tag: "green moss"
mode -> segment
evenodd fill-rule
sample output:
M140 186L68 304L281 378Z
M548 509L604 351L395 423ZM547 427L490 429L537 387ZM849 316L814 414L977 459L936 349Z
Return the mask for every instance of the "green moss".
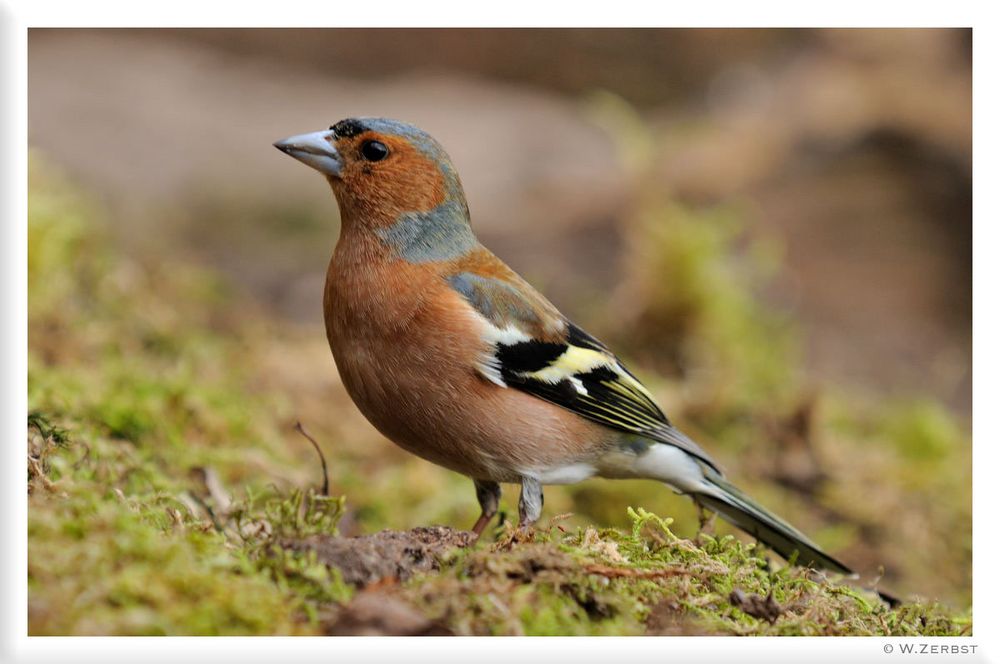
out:
M665 606L687 633L783 635L905 635L923 633L958 635L967 628L967 620L950 616L939 606L910 605L891 611L872 593L843 585L839 580L811 576L807 570L788 566L774 568L757 554L758 550L731 537L705 538L699 543L675 536L670 529L670 521L641 509L629 510L632 532L587 529L564 535L556 528L539 532L534 542L468 552L454 558L442 573L415 578L400 593L409 601L462 634L643 634L649 632ZM729 598L736 589L746 595L773 596L778 612L773 621L745 611Z
M40 509L34 502L29 519L29 631L33 634L118 634L141 635L170 634L289 634L303 631L286 609L287 600L278 589L227 549L222 536L185 520L170 529L163 528L168 519L151 518L152 504L118 500L95 492L85 494L78 488L57 507Z

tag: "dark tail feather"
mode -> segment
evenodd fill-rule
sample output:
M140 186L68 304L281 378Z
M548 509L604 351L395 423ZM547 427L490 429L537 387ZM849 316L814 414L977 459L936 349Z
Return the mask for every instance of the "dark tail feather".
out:
M707 471L705 479L719 490L719 494L701 493L692 495L698 502L720 514L725 520L742 529L770 547L783 557L789 559L797 552L796 564L810 567L826 569L845 574L854 574L847 566L821 550L805 535L785 521L756 503L740 490L716 474ZM900 600L888 592L876 590L880 598L892 607L900 606Z
M695 500L718 513L727 521L749 533L787 559L798 553L796 561L799 565L825 569L847 574L853 573L847 566L822 551L802 533L783 520L756 503L733 485L713 473L706 473L706 480L719 489L718 493L697 493L692 496Z
M903 602L894 595L882 590L877 590L875 591L882 600L888 604L891 608L895 608L901 605Z

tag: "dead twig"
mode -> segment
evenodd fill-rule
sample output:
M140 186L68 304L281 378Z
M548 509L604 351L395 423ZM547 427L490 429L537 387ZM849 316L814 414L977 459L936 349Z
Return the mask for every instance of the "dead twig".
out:
M313 446L320 458L322 468L323 482L321 492L322 496L329 496L329 485L326 459L320 447L317 442L304 428L300 421L297 421L294 428L305 437Z

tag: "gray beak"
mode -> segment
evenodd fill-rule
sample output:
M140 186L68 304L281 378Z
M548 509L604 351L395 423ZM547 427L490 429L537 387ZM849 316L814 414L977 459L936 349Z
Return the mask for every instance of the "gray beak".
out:
M327 130L293 136L273 143L276 148L328 176L339 177L343 164L340 155L333 144L335 137L332 131Z

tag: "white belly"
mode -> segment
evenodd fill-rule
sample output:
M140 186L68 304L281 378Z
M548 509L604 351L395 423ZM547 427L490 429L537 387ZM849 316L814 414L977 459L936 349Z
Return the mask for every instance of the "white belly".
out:
M537 468L523 470L522 474L535 478L543 485L575 484L596 475L597 470L592 464L579 462L539 469Z

